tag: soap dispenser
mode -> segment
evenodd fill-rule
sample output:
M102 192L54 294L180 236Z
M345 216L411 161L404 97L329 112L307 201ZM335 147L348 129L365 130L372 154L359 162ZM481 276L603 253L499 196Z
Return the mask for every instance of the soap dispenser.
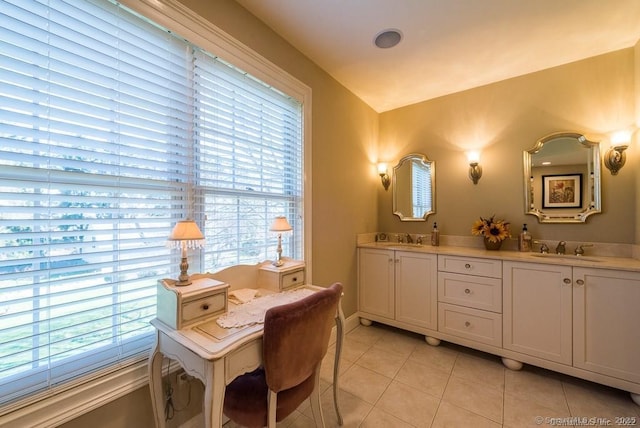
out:
M519 251L524 252L528 252L532 251L533 245L533 240L531 235L528 231L526 224L523 224L522 231L518 237L518 247Z
M439 235L440 233L437 227L436 221L435 223L434 221L433 228L431 235L431 245L434 246L439 246Z

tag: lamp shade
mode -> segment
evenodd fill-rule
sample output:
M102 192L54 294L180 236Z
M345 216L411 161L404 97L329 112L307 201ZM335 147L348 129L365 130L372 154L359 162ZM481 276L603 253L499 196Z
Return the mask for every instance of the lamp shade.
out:
M286 217L282 216L277 216L274 220L272 224L271 223L270 231L275 232L284 232L291 231L292 229L291 225L287 221Z
M167 244L169 247L182 248L202 248L204 245L204 236L196 223L192 220L185 220L177 222L170 235L169 235Z

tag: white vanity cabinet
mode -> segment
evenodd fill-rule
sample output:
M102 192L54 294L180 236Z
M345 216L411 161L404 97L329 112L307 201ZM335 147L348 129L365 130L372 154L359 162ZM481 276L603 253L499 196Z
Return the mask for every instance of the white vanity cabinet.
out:
M372 320L426 335L427 343L435 345L444 340L499 355L508 368L516 370L526 363L629 391L633 400L640 406L640 261L628 258L556 259L550 254L548 263L533 253L498 252L494 255L466 249L438 248L428 252L361 246L358 250L358 308L362 323L368 325Z
M640 273L609 270L573 267L574 286L573 291L573 340L574 348L573 363L575 367L640 384Z
M384 250L363 248L358 250L358 309L361 314L373 318L382 317L391 320L395 319L395 309L394 264L395 252L392 250Z
M365 324L373 320L427 335L429 330L437 330L437 256L418 252L363 248L359 248L358 253L358 308L361 321Z
M502 262L498 260L485 259L444 255L438 255L438 328L440 332L457 337L498 347L502 345Z
M564 364L572 364L572 297L573 287L572 270L571 266L513 262L504 261L503 266L503 317L504 321L503 338L503 348Z
M549 367L565 373L630 391L633 400L640 404L640 273L608 269L586 268L549 264L510 262L505 261L503 278L504 294L504 335L503 348L521 354L521 358L537 365L546 366L545 360L561 364ZM518 356L510 354L505 364L517 362ZM527 356L536 357L532 361Z

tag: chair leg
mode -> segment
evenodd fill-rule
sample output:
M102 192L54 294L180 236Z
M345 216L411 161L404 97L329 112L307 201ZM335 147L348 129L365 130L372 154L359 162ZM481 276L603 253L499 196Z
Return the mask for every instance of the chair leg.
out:
M320 396L320 391L319 387L320 381L320 371L319 369L320 365L319 365L315 372L315 383L314 388L310 396L311 407L316 428L325 428L325 426L321 403Z
M268 413L267 428L276 428L276 422L277 400L277 393L269 389L268 402Z

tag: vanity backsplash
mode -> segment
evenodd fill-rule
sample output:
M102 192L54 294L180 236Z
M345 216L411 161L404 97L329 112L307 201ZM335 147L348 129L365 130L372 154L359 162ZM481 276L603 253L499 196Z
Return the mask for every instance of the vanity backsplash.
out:
M566 241L565 245L567 254L573 254L574 250L580 245L592 245L584 247L585 256L609 257L632 258L640 260L640 245L600 242ZM485 248L482 239L474 236L467 236L445 235L440 234L440 246L464 247L469 248ZM407 233L393 232L372 232L372 233L357 234L357 245L382 241L397 242L397 237L401 236L403 242L407 243ZM549 248L549 252L554 253L559 240L539 239L534 238L533 252L539 252L540 246L544 242ZM499 253L503 251L518 251L518 245L517 236L505 240ZM413 243L418 242L418 237L422 236L422 246L430 246L430 233L424 234L409 234Z

